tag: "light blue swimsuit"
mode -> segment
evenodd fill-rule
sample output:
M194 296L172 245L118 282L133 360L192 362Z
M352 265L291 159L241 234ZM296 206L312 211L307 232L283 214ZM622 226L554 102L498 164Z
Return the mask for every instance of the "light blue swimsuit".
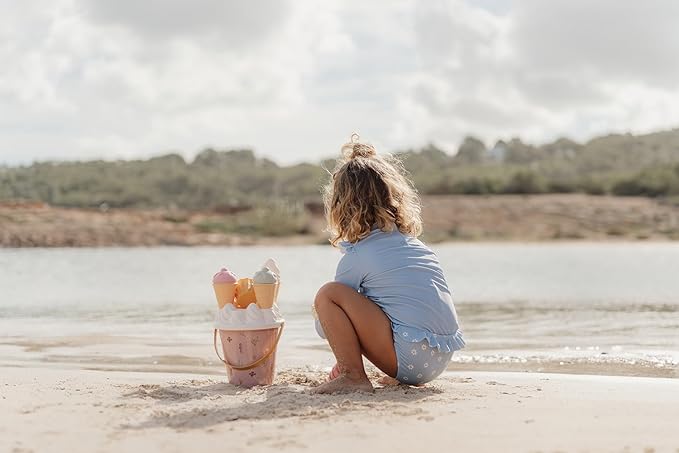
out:
M366 237L355 243L340 242L343 254L337 268L335 281L350 286L370 299L382 309L391 321L398 366L396 379L405 384L421 384L432 380L444 371L454 352L465 346L450 291L436 255L418 239L403 234L397 230L390 232L375 229Z

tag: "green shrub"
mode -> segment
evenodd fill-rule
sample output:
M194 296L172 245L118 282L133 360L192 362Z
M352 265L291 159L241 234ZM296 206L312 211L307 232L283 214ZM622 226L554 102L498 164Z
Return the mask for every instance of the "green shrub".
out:
M240 234L258 236L286 236L298 234L305 234L309 232L309 217L302 205L282 203L274 203L236 214L207 219L195 225L200 232L213 232L229 234Z
M614 184L612 190L613 194L621 196L641 196L654 197L671 195L679 193L679 175L676 168L665 168L654 168L646 169L640 172L635 176L623 179Z
M542 193L547 190L546 184L543 178L535 172L530 170L521 170L514 174L509 181L503 188L503 193L510 194L533 194Z
M0 167L0 200L17 199L42 201L58 206L95 207L104 202L113 207L174 207L191 210L213 209L219 206L258 206L278 200L312 201L320 198L320 188L329 179L323 167L333 168L335 161L329 158L320 164L308 163L281 167L267 158L258 158L252 150L225 151L208 149L199 153L192 162L186 162L180 155L174 154L143 160L123 161L43 162L21 167ZM461 144L458 154L452 154L432 144L419 149L396 153L403 161L421 194L561 193L580 192L599 195L609 193L617 195L661 197L679 195L679 129L640 136L628 134L600 137L581 145L564 138L542 146L526 144L517 139L499 143L489 152L480 140L469 137Z

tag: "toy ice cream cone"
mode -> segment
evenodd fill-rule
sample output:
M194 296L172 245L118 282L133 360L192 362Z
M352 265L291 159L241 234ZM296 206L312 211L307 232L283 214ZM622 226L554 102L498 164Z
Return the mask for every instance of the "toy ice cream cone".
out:
M278 299L279 290L280 286L280 279L275 285L274 299L274 303L277 303Z
M277 288L277 284L255 284L254 286L256 297L256 303L259 308L271 308L275 301L276 290Z
M236 294L236 299L235 304L237 308L247 308L251 304L256 302L256 297L254 288L252 284L252 280L247 278L242 279L238 280Z
M235 296L236 290L236 283L214 283L213 286L217 300L219 308L223 308L227 304L233 304Z
M259 308L271 308L276 300L278 285L278 279L274 273L270 269L263 267L260 271L256 272L253 278L255 292L256 298L256 302Z
M279 291L281 283L280 272L279 268L275 260L270 258L264 263L263 267L268 269L275 275L276 279L276 287L274 297L274 303L277 303Z
M213 287L219 308L223 308L227 304L233 304L236 293L236 284L237 280L235 275L226 268L222 268L213 278Z

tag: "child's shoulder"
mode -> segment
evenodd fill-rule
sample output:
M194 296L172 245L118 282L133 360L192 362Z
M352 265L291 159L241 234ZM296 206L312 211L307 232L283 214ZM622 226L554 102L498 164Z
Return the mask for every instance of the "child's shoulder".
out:
M390 248L417 247L415 248L426 247L420 240L416 238L403 233L396 228L390 231L386 231L379 229L374 229L365 237L355 243L345 243L342 245L354 251L365 250L370 250Z
M398 237L395 233L401 234L398 230L392 231L384 231L380 229L372 229L366 236L355 242L341 241L339 244L340 248L343 253L352 252L357 252L361 250L369 250L383 245L387 242L393 241L394 239L398 240Z
M405 247L419 250L419 254L425 252L430 253L434 253L426 244L416 237L403 233L395 227L391 230L384 231L378 228L371 230L370 233L358 241L354 242L342 241L338 243L340 250L344 253L352 252L356 253L364 250L368 252L378 250L393 248L403 249Z

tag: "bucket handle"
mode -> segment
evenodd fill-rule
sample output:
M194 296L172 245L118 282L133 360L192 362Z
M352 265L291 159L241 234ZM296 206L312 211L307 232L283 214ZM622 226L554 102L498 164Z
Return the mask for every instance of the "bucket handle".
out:
M214 349L219 359L225 364L231 368L242 371L247 370L254 368L258 366L267 359L276 349L279 341L282 335L283 329L284 324L281 324L274 344L272 348L259 359L247 365L241 366L234 365L230 363L221 356L218 349L217 344L218 329L214 329L214 333L213 340Z

